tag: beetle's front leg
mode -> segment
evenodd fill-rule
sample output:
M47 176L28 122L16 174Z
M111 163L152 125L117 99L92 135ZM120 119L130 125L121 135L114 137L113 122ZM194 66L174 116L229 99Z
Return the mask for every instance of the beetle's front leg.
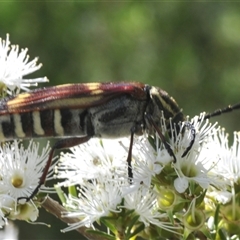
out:
M186 127L190 130L191 138L189 145L185 150L183 153L181 157L185 157L192 148L193 145L195 141L196 135L196 130L192 123L190 122L185 122L184 125L184 127Z
M134 126L131 130L130 142L130 146L129 147L127 160L128 166L128 174L129 182L132 183L133 179L132 164L131 166L132 156L133 140L134 138L135 128Z
M145 115L148 121L152 126L158 134L161 140L170 156L174 158L173 162L176 163L176 157L174 153L166 139L157 125L154 121L151 115L146 113Z

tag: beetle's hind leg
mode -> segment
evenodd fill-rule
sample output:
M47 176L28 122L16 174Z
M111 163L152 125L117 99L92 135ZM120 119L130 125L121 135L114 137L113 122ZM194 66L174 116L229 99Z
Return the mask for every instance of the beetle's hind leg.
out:
M23 199L27 201L28 201L34 197L38 192L40 188L45 182L49 169L51 165L55 150L58 150L72 147L86 142L90 140L91 137L89 136L83 136L85 137L75 138L70 138L62 139L56 142L52 148L49 154L49 155L45 168L37 186L29 197L22 197L18 198L18 202Z

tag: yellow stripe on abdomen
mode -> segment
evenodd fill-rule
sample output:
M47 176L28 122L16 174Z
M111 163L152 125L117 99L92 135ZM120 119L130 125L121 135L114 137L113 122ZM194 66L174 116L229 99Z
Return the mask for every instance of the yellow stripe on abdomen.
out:
M26 135L23 130L22 125L21 116L18 114L13 114L14 129L15 133L18 138L24 138Z
M54 110L54 129L56 134L60 136L63 136L64 134L64 128L62 127L61 120L62 117L59 109L55 109L57 110Z
M33 130L35 134L40 135L44 135L45 133L43 128L42 128L40 115L39 111L34 111L32 112L33 126Z

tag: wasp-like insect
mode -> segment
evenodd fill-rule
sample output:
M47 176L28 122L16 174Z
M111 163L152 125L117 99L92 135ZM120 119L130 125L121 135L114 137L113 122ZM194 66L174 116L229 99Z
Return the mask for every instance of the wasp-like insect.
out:
M6 98L0 101L0 141L42 137L53 137L60 138L51 149L45 169L39 183L39 185L27 199L31 199L38 191L40 187L45 181L53 156L55 150L60 149L67 148L87 142L91 137L108 138L115 138L127 136L131 135L127 161L129 178L132 179L131 161L132 155L133 138L134 134L141 135L146 131L151 134L157 131L165 146L175 162L176 160L174 154L161 132L160 125L160 119L163 113L167 123L172 119L172 123L184 122L184 117L182 112L175 100L171 97L162 89L136 82L119 82L117 83L97 83L75 84L68 84L45 88L38 89L30 92L19 94L18 96ZM240 107L239 105L227 108L221 111L219 110L212 115L206 115L205 119ZM192 140L184 155L191 149L195 137L194 129L192 129ZM186 126L191 128L191 123Z

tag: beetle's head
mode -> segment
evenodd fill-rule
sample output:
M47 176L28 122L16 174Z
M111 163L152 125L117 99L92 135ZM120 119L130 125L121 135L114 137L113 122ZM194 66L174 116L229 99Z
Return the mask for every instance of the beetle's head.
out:
M147 114L150 114L154 122L159 126L160 126L160 120L163 113L163 115L166 120L167 126L169 123L169 119L171 118L173 123L178 123L182 121L184 121L184 117L182 111L179 107L175 100L170 95L169 97L168 93L161 89L157 87L148 86L148 90L147 90L149 94L150 100L147 110Z

